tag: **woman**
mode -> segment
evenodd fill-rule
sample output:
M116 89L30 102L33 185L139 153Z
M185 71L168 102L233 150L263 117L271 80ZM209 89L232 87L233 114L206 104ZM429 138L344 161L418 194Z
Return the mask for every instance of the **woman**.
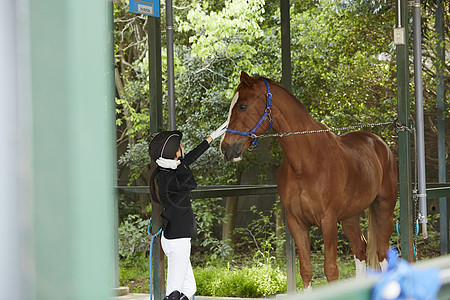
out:
M182 133L178 131L167 131L157 134L152 140L149 147L150 156L158 165L156 172L152 177L150 186L154 199L159 198L163 207L161 216L162 226L161 245L168 259L167 283L165 300L186 300L195 294L196 288L195 280L190 260L191 238L196 236L196 225L191 205L190 193L197 185L189 166L207 150L214 139L225 133L227 125L226 121L216 130L194 149L184 156L184 149L181 143ZM156 194L156 187L160 190Z

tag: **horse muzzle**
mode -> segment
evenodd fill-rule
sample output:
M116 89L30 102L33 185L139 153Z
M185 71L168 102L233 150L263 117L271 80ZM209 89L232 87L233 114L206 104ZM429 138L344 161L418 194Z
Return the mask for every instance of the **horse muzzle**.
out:
M245 145L238 143L226 144L222 143L221 147L221 151L222 155L226 161L230 161L235 162L240 161L242 158L243 151L244 147L243 146Z

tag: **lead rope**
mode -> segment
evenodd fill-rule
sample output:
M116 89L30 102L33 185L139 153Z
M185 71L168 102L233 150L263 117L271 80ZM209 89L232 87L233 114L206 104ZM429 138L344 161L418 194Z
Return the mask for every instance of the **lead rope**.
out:
M295 135L299 135L315 133L319 133L337 131L341 131L353 129L357 129L364 128L373 127L392 124L392 122L382 122L378 123L368 124L363 124L345 127L337 128L332 128L317 130L295 132L279 133L269 134L253 135L249 137L254 138L260 138L277 137L281 137Z
M154 238L158 236L162 232L162 228L160 228L156 234L152 234L151 231L151 219L148 226L147 232L150 236L151 240L150 242L149 259L150 279L150 300L152 300L153 296L153 291L152 286L153 288L152 271L152 260L153 248L153 244ZM195 300L195 293L192 297L192 300Z
M416 219L415 224L415 234L413 238L413 250L414 260L417 264L418 263L418 259L416 247L416 243L417 237L419 233L419 224L418 219ZM396 223L396 229L397 233L401 239L401 234L399 226L399 220L397 220ZM401 246L397 239L397 248L401 255Z
M151 220L150 220L147 231L150 236L151 241L150 242L149 260L150 278L150 300L152 300L153 296L153 292L152 287L153 287L152 274L152 264L153 248L153 244L154 238L158 236L162 231L162 228L160 228L158 232L156 234L152 234L151 231Z

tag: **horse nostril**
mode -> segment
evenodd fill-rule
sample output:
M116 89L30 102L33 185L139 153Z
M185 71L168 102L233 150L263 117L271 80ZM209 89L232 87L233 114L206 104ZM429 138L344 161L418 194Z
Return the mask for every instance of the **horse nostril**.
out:
M232 151L228 151L231 149L228 147L223 147L221 148L222 150L222 154L225 160L227 161L231 161L232 159Z
M223 156L226 161L231 161L234 159L239 158L242 154L242 145L235 143L234 144L228 145L223 145L221 148Z

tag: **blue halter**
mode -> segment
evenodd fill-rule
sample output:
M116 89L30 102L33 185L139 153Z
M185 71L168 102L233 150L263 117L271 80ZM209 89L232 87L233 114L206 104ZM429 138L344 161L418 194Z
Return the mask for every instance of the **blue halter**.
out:
M269 129L272 128L273 121L271 117L272 96L268 82L264 79L262 78L258 78L261 80L265 83L267 91L267 96L266 107L264 113L254 127L248 132L233 129L229 128L226 129L227 132L239 135L246 136L253 139L252 140L251 147L256 147L259 138L258 137L255 133L258 128L260 127L264 120L268 118L270 125Z

